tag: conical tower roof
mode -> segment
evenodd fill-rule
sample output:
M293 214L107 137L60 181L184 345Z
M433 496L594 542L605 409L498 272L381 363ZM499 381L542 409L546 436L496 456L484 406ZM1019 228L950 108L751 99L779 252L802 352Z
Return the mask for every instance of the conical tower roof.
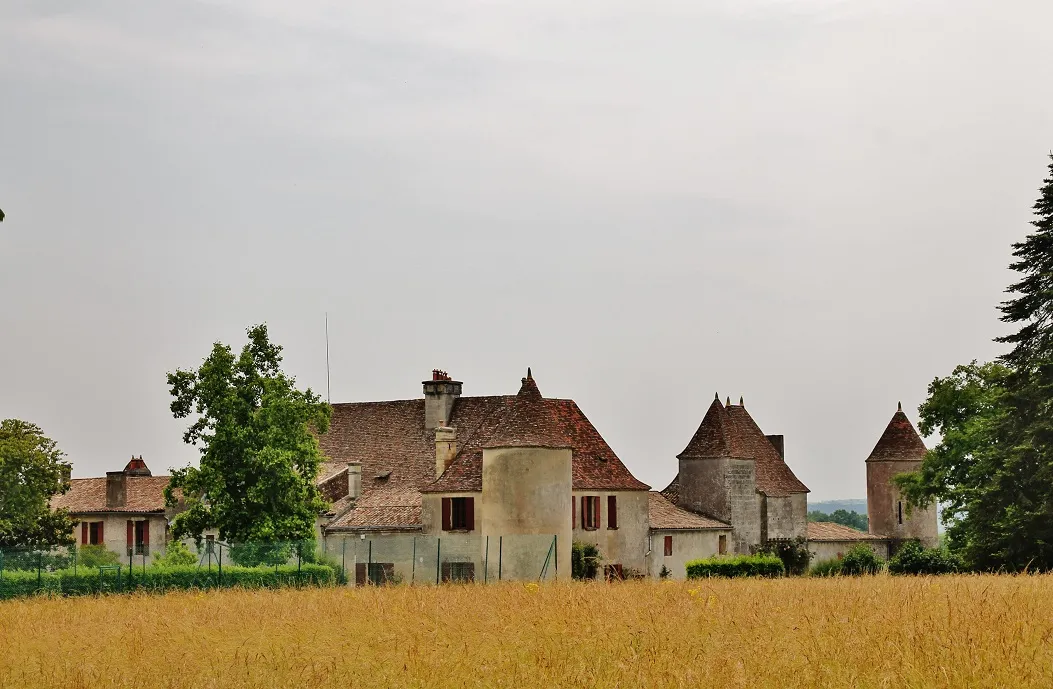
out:
M482 448L527 447L560 448L571 448L571 444L549 405L546 405L537 385L528 367L527 377L523 378L521 387L513 401L508 413Z
M900 404L897 410L866 461L879 461L904 460L919 461L924 458L927 449L915 428L904 413Z
M745 457L727 412L716 395L700 425L684 450L677 455L678 459L725 457Z

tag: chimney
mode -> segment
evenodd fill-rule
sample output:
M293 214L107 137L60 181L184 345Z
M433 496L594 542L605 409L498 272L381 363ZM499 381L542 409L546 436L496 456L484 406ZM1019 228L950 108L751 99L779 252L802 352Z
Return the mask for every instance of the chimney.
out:
M141 455L137 458L133 455L124 470L124 474L131 476L151 476L152 474Z
M424 426L426 430L431 430L448 425L451 419L453 407L456 400L461 394L462 382L453 380L445 371L434 369L432 373L432 379L423 382L425 401L425 413Z
M348 478L348 494L351 499L358 499L361 495L361 484L362 468L360 462L352 462L347 464Z
M456 428L441 426L436 429L435 441L436 455L436 478L442 475L452 462L458 451L457 445Z
M112 471L106 473L106 504L107 508L121 508L125 507L126 501L126 478L127 474L123 471Z
M765 436L777 450L779 457L785 461L784 452L784 435L780 434L776 435L767 435Z

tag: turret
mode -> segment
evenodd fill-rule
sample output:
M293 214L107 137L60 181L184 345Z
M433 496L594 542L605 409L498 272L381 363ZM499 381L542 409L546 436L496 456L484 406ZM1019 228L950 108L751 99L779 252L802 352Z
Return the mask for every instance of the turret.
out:
M918 539L927 547L935 547L938 543L937 518L935 504L910 509L893 480L896 475L919 470L927 450L915 428L904 413L901 403L866 461L867 475L867 507L870 533L897 540Z

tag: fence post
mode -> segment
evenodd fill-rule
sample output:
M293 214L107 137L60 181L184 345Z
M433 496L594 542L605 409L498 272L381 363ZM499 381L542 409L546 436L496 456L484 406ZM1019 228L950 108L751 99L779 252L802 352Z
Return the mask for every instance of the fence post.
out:
M345 585L347 581L346 566L346 544L347 540L345 536L345 538L341 539L342 546L341 561L341 573L345 580Z
M502 575L503 553L503 535L499 537L499 563L498 578L500 582Z
M484 568L484 584L487 583L488 577L488 550L489 534L485 538Z
M437 586L440 582L441 566L441 538L437 538L437 551L436 574L436 582Z
M221 545L219 550L218 559L218 574L219 586L221 589L223 584L222 579L222 568L223 550L223 546Z
M555 564L554 578L558 578L558 534L554 534L553 546L554 552L554 566Z
M302 585L301 569L302 557L302 542L298 541L296 549L297 555L297 585L298 587Z
M415 579L416 549L416 536L413 536L412 549L411 574L411 585L415 583Z
M129 574L128 578L129 588L133 585L133 550L129 548Z
M41 588L42 584L42 553L38 551L38 564L37 571L38 569L37 588L38 592Z
M371 554L372 548L372 539L367 540L367 565L365 581L366 585L374 583L372 579L372 558Z

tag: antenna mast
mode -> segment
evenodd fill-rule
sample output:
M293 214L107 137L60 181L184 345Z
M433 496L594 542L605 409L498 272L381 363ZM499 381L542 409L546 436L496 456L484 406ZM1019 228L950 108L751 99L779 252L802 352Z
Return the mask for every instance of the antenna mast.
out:
M325 333L326 355L327 388L327 403L331 403L330 375L329 352L328 323L328 316L326 311L325 316Z

